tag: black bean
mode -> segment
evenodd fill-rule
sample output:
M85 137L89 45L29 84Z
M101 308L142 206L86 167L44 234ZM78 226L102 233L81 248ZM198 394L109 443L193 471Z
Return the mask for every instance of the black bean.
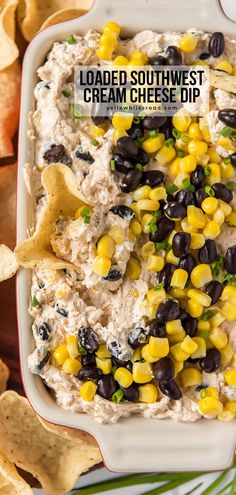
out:
M39 326L38 329L38 333L41 339L44 341L50 340L51 336L52 329L46 322L42 322Z
M119 138L117 142L117 147L119 151L120 154L125 158L131 158L136 159L136 158L138 154L138 147L136 143L129 137L128 136L124 136L124 137Z
M149 60L150 65L153 66L162 66L166 65L167 61L168 60L164 57L160 55L156 55L152 57Z
M110 210L113 214L117 215L123 219L132 220L135 216L135 214L131 208L125 205L121 204L117 205L115 205L110 208Z
M113 376L111 375L105 375L101 377L98 382L98 387L97 391L99 395L108 400L109 399L112 397L113 393L115 393L117 389L117 386Z
M185 309L181 308L180 309L179 319L182 321L183 321L187 319L189 315Z
M82 368L79 372L78 375L78 379L82 381L92 380L93 381L97 383L98 381L102 376L102 372L100 369L95 366L91 366L91 367Z
M107 276L102 278L104 279L103 280L115 282L114 281L120 280L122 278L122 274L117 268L113 267L111 267Z
M167 263L160 272L159 275L159 282L163 283L164 287L165 290L168 291L170 289L171 279L176 267L174 264L168 263Z
M159 116L161 117L156 116L152 117L151 116L149 117L145 117L143 124L144 128L148 130L157 130L163 125L166 123L167 119L165 116Z
M199 362L200 368L207 373L212 373L218 370L220 366L221 362L221 355L219 350L215 348L213 348L208 350L205 357L200 359Z
M159 382L159 387L162 393L171 399L176 400L177 400L181 399L182 395L182 393L179 387L173 378L171 381L167 382Z
M211 305L214 305L219 299L221 295L223 290L223 285L218 281L214 280L210 282L205 286L205 293L211 297Z
M156 314L156 318L159 323L165 323L173 320L178 319L179 315L180 312L178 303L174 299L170 299L165 302L160 303L157 310Z
M221 183L216 183L211 186L213 190L215 193L215 197L218 199L220 199L227 203L229 203L231 202L233 198L233 194L231 190L223 184Z
M123 178L120 186L123 193L128 193L133 191L141 184L143 175L141 171L135 170L130 170Z
M86 327L82 326L81 326L78 332L78 336L80 345L87 351L90 352L95 352L98 350L99 346L99 340L97 335L91 327L84 328Z
M204 188L199 188L201 189L196 190L194 194L196 205L200 207L204 199L205 199L209 196L208 195L205 190Z
M236 166L236 152L234 153L231 155L230 154L231 163L235 168Z
M146 152L141 148L139 148L138 153L136 160L137 163L139 163L144 166L148 164L150 160L150 157L147 152Z
M130 347L128 343L122 340L118 340L120 341L113 341L108 344L108 349L114 358L116 358L120 360L127 361L130 359L133 353L133 349Z
M236 245L233 245L227 249L227 251L225 255L224 263L224 267L226 271L232 274L236 274Z
M59 162L64 164L68 166L72 166L72 160L70 156L67 152L65 148L62 144L56 145L57 144L52 144L49 150L48 150L43 154L43 158L48 164L51 163Z
M128 338L128 342L130 346L134 349L136 348L142 343L146 342L147 338L145 329L141 327L136 327L138 328L133 329L131 333L129 334Z
M38 364L33 365L30 369L33 374L39 374L43 368L47 365L51 357L51 355L49 351L47 351Z
M133 366L131 361L130 360L126 361L121 360L116 358L113 356L112 358L112 362L114 366L119 367L123 367L127 368L131 373L132 371L132 366Z
M176 46L170 45L167 49L167 64L170 65L181 65L182 63L182 56L181 52Z
M200 262L200 263L209 264L215 261L217 257L217 252L216 245L214 241L214 240L207 239L205 242L205 244L199 249L198 254L198 258Z
M219 120L227 126L233 128L235 128L236 126L236 109L223 109L225 110L221 110L218 112L218 116Z
M172 249L175 256L180 258L186 255L188 252L190 245L191 240L191 236L189 233L183 232L177 232L174 236L172 242Z
M190 315L188 315L188 317L182 321L182 325L187 334L191 337L192 337L196 336L197 332L197 326L198 320Z
M200 60L205 60L209 58L210 57L210 53L208 52L204 52L200 54L199 57Z
M157 220L156 226L157 224L157 231L154 233L150 233L149 237L150 241L156 242L160 242L164 240L169 233L174 229L175 225L174 221L173 221L168 218L164 216Z
M162 338L166 338L167 336L165 325L161 325L154 317L149 324L149 335L152 336Z
M143 172L142 178L142 182L144 185L148 185L153 188L164 182L164 173L160 171L156 170L151 170L153 171L149 171Z
M175 201L187 208L188 205L193 205L195 201L194 202L194 197L193 193L185 189L181 189L176 193L175 197Z
M167 357L163 357L165 358L162 358L154 364L153 369L153 373L156 380L162 382L168 382L174 378L175 371L174 369L174 365L171 359Z
M172 118L168 117L167 116L167 121L160 127L159 131L164 134L166 140L172 138L173 138L173 133L172 135L173 127Z
M143 136L143 130L138 126L140 125L133 124L129 130L127 130L127 132L132 140L136 140L136 139L144 137Z
M173 220L178 220L184 218L186 215L186 208L181 204L180 204L176 201L171 201L166 204L164 208L164 212L167 217Z
M123 157L119 154L117 154L112 157L112 160L116 161L115 162L115 170L121 173L125 174L134 169L135 165L129 160Z
M195 259L189 254L187 254L180 259L178 267L184 270L185 270L190 274L193 269L196 265Z
M80 159L86 162L91 165L92 164L93 164L95 160L94 159L92 155L88 152L85 152L78 150L75 152L75 156Z
M208 48L210 54L215 58L219 57L224 51L225 45L225 41L224 36L222 32L214 32L211 36L209 41Z
M198 164L195 170L191 172L190 177L190 181L193 186L197 189L201 188L203 186L205 174L204 176L204 170L202 166Z
M108 117L106 116L101 116L101 103L99 102L95 102L97 103L93 103L91 111L91 115L92 121L93 121L95 125L99 125L103 123L107 120Z
M207 386L209 385L203 385L203 384L198 386L194 389L198 392L199 392L204 389L209 387Z
M64 317L68 317L68 311L65 309L61 307L57 304L56 307L56 312L62 316Z
M130 402L135 402L138 400L139 396L139 394L137 386L134 384L130 385L132 386L126 388L120 387L122 390L124 394L124 399Z
M96 367L96 359L95 354L89 354L85 355L82 355L81 359L82 365L83 367L87 368L92 368Z

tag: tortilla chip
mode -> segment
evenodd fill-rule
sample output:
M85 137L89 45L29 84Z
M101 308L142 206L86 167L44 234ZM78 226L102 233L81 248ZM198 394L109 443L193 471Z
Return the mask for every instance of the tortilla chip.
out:
M19 266L16 260L16 257L13 251L6 246L2 244L0 244L0 282L10 278L15 274Z
M227 92L236 93L236 76L234 76L222 71L210 69L210 85L214 87L215 88L221 89Z
M17 61L5 70L0 71L0 158L14 155L13 145L11 140L17 130L19 117L20 97L20 90L21 72L19 63Z
M30 487L18 473L14 465L10 462L0 453L0 495L33 495L33 491ZM1 445L1 439L0 442Z
M87 445L96 446L97 444L96 440L91 435L84 431L75 429L76 428L71 428L50 423L42 418L38 418L42 424L47 430L52 432L56 434L61 437L65 438L69 440L71 439L74 440L78 439L79 441L83 441L87 443Z
M0 6L0 48L1 46L0 55L0 71L4 69L13 64L14 61L18 58L19 52L14 40L15 38L15 12L18 4L18 0L2 0Z
M1 359L0 360L0 394L1 394L5 391L7 386L7 382L9 378L9 369Z
M10 462L30 473L39 480L44 491L49 495L61 495L70 491L73 487L76 480L79 475L101 461L101 456L98 447L89 445L84 441L77 439L73 441L62 438L58 435L47 430L43 427L38 418L26 399L11 391L7 391L0 398L0 449Z
M43 209L34 234L28 239L23 241L16 246L15 251L17 262L24 267L32 268L36 266L47 269L61 269L65 268L74 269L79 268L72 264L56 257L51 244L51 234L52 236L55 221L61 216L69 217L73 217L78 209L82 206L87 204L85 198L79 193L75 176L69 167L63 164L59 163L54 164L52 163L43 170L41 177L42 184L47 194L47 203Z
M65 9L65 0L20 0L18 9L17 11L18 21L23 35L26 40L31 41L37 32L46 27L53 24L78 17L90 9L93 3L93 0L67 0L66 4L67 8ZM54 16L54 22L52 21Z

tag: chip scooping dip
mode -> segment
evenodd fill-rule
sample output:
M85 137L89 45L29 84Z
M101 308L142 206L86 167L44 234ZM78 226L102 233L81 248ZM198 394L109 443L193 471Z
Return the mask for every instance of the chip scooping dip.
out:
M16 260L16 257L13 251L6 246L2 244L0 246L0 282L7 279L11 278L16 272L19 266Z
M9 462L5 456L0 453L0 495L33 495L33 492L30 486L25 481L18 473L13 463ZM1 439L0 441L0 447L1 445Z
M15 38L15 12L18 4L18 0L2 0L0 6L0 71L11 65L14 61L18 58L19 52L18 48L14 40Z
M20 84L21 72L19 63L17 61L3 70L0 70L0 158L2 158L14 155L14 152L12 143L12 139L17 129L19 117L20 93ZM2 46L0 51L2 54Z

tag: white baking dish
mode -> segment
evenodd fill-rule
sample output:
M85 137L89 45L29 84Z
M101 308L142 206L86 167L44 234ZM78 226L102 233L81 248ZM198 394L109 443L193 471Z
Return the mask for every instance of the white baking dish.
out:
M139 417L132 417L113 425L100 425L85 414L77 414L64 410L56 405L40 378L31 374L27 366L27 358L33 347L31 327L31 319L28 313L29 284L27 270L20 270L17 278L18 320L22 377L26 393L30 402L39 415L51 422L85 430L97 439L106 464L113 471L170 471L193 470L214 470L228 467L232 461L235 449L236 432L234 423L222 423L214 420L210 421L201 420L195 423L178 423L168 420L152 420ZM31 221L32 209L23 178L22 168L25 162L32 160L33 152L32 145L27 138L27 113L34 108L33 91L36 80L36 70L43 62L54 41L63 40L71 33L85 34L89 28L101 29L107 20L115 20L122 25L122 34L131 35L146 28L158 31L175 30L185 31L187 28L194 27L210 31L220 30L232 37L236 35L235 24L224 16L216 0L198 0L194 2L187 0L96 0L93 9L82 18L50 27L36 36L28 48L24 62L20 128L19 153L17 219L18 242L27 236L27 228Z

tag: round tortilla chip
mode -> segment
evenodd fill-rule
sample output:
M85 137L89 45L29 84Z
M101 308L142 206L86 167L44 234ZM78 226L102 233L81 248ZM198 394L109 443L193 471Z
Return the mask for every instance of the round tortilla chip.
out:
M14 252L6 246L2 244L0 246L0 282L10 278L15 274L19 266L18 262L16 261L16 257Z
M7 459L18 467L32 474L35 478L39 480L44 491L49 495L61 495L70 491L73 487L78 476L96 464L101 463L101 456L98 447L89 445L85 441L77 439L73 440L66 439L45 429L26 399L20 396L16 392L8 391L0 396L0 450Z
M0 495L33 495L33 491L30 487L18 473L15 467L12 463L8 461L6 457L0 453ZM0 444L1 446L1 439Z
M78 18L86 14L87 10L79 9L70 9L66 8L68 9L63 9L53 14L49 17L46 20L41 26L40 31L52 25Z
M65 4L64 0L19 0L19 5L17 11L18 22L23 35L26 40L31 41L36 34L42 27L49 18L53 18L54 14L59 13L60 21L55 16L55 23L49 20L49 24L46 27L53 24L77 17L68 17L69 14L65 11L88 11L91 7L93 3L93 0L67 0L66 4L67 8L65 10ZM60 16L61 11L64 11L64 17ZM83 15L81 13L77 16Z
M84 441L89 445L93 446L97 446L97 443L95 439L91 435L84 431L75 429L73 428L53 424L39 417L38 419L47 430L52 432L60 436L69 440L71 439L74 440L78 439L80 442L80 440Z
M17 60L16 62L4 70L0 71L0 158L2 158L15 155L14 154L13 146L11 141L16 131L18 126L20 102L21 69Z
M5 391L7 386L7 382L9 378L9 369L4 362L0 359L0 394L1 394Z
M4 69L13 64L14 61L18 58L19 52L14 40L15 38L15 12L18 4L18 0L3 0L0 5L0 45L1 49L0 52L0 71Z

